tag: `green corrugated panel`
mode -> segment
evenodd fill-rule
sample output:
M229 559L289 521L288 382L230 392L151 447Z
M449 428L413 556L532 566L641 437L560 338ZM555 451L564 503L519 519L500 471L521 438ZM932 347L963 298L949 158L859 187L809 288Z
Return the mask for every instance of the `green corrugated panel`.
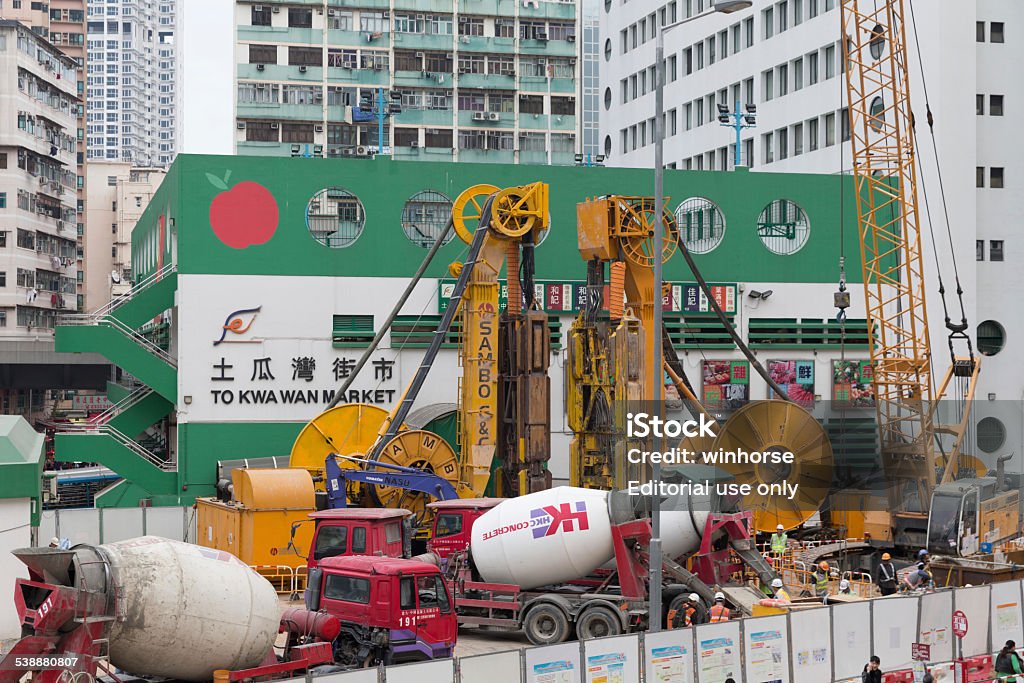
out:
M374 336L374 323L372 315L333 315L332 344L336 348L366 346L371 342Z

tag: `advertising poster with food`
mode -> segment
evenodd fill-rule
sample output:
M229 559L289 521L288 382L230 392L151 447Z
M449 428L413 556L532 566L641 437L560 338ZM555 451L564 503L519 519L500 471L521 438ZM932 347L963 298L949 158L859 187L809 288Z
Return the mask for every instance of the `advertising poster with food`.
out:
M703 398L705 407L712 411L735 411L749 402L749 361L719 361L705 360L702 367L703 387Z
M813 409L814 405L815 385L815 370L813 361L773 360L768 362L768 372L773 381L785 391L790 400L807 409ZM769 387L769 398L778 398L774 391Z
M869 408L875 406L875 389L873 383L873 367L870 361L864 360L835 360L833 364L833 387L832 398L834 405L838 407Z

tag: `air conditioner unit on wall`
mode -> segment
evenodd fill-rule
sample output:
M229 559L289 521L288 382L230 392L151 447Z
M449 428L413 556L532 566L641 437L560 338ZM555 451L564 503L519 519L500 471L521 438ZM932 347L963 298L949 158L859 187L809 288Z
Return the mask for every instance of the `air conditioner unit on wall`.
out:
M257 71L261 71L261 72L265 70L265 65L263 64L257 64Z
M418 141L414 141L411 141L409 145L412 148L417 148L420 146Z
M237 129L242 130L246 129L246 124L244 121L240 121L238 122L237 123Z
M487 114L484 112L475 112L472 117L474 121L483 121L487 120Z
M316 133L321 133L325 130L324 129L323 125L316 125L315 124L314 129Z
M279 123L273 121L270 125L271 130L278 130L279 128Z
M500 119L500 114L497 112L489 112L486 118L490 121L499 121Z
M276 14L279 13L280 13L280 7L276 6L275 5L272 9L272 13Z

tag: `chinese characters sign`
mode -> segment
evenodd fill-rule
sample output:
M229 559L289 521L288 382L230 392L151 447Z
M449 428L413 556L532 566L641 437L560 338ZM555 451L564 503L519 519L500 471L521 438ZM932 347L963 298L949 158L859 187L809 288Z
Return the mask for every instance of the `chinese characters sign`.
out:
M746 404L749 400L749 361L722 361L706 360L702 362L703 396L703 401L706 408L713 411L734 411Z
M840 407L850 407L859 408L875 406L875 388L873 384L873 367L870 361L864 360L835 360L833 364L833 388L832 397L834 404Z
M215 387L210 390L214 405L252 405L295 404L328 405L334 397L338 382L351 376L357 361L353 358L333 358L330 363L318 366L316 356L298 355L280 359L270 356L255 358L245 362L222 356L212 364L209 380ZM363 372L369 376L371 365L375 384L374 389L350 389L341 400L347 403L392 404L398 389L384 387L383 383L392 383L396 361L381 357L371 362ZM287 384L287 388L267 384L280 378Z
M535 285L535 297L547 313L577 314L585 308L587 300L586 286L584 282L567 282L537 281ZM663 298L663 311L690 314L713 313L709 301L697 284L677 283L670 283L669 294ZM712 284L710 288L713 296L726 315L736 314L737 288L736 284ZM455 287L455 280L440 280L439 289L439 313L443 313L447 307ZM507 305L508 291L507 280L499 280L499 310L504 311ZM607 285L603 288L602 300L604 304L603 309L607 311L607 303L609 296L609 289Z
M781 387L792 401L807 409L813 409L815 389L814 361L793 361L775 360L768 362L767 369L772 380ZM774 392L769 387L769 397L776 398Z

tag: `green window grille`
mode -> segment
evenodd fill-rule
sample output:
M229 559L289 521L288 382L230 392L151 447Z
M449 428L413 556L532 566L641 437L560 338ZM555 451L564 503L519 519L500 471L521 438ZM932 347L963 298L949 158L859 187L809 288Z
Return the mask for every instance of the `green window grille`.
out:
M375 335L373 315L333 315L332 346L337 348L367 347Z
M839 323L833 320L782 318L752 318L749 322L748 344L753 348L795 349L804 348L822 348L837 347L843 345L843 331ZM869 349L870 340L866 319L847 319L845 327L845 343L847 348L858 350Z
M391 328L391 348L396 349L404 348L413 349L427 348L441 320L442 315L425 315L421 316L397 316ZM561 324L557 315L548 315L549 344L552 349L561 349ZM455 319L441 347L446 349L457 348L461 337L462 328L461 320Z
M698 318L690 317L685 319L680 315L664 315L664 321L674 348L683 349L734 349L735 345L726 328L717 318ZM733 322L732 318L728 319Z

